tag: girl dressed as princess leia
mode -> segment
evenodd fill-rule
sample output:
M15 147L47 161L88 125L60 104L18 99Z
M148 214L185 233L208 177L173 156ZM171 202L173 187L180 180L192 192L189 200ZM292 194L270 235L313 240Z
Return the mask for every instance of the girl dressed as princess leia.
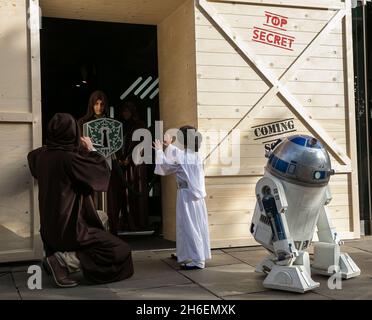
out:
M207 210L204 198L206 195L203 165L198 152L201 141L201 135L192 126L185 126L180 128L177 136L179 141L183 141L184 148L182 149L172 144L172 138L168 135L164 135L164 142L157 140L153 143L156 150L156 164L155 173L159 175L166 175L175 174L177 183L176 220L176 234L177 260L181 265L181 269L188 270L201 269L205 268L205 261L211 257Z

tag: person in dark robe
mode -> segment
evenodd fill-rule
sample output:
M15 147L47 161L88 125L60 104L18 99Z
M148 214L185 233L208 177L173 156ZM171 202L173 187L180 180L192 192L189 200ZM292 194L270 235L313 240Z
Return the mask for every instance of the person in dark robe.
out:
M89 98L87 111L85 115L78 120L78 123L81 136L84 136L83 129L85 123L102 118L107 117L108 101L107 95L101 90L96 90L91 94ZM92 196L96 209L103 209L102 194L95 191Z
M108 221L108 228L112 234L117 235L119 223L118 215L119 217L121 199L116 189L120 183L120 178L118 170L118 164L115 158L111 158L112 172L111 170L110 180L107 192L107 212L103 212L102 193L94 192L93 199L96 209L100 209L100 215L107 215ZM91 93L88 103L88 108L86 114L81 118L78 121L81 136L83 136L83 127L85 123L98 119L107 117L108 113L108 100L107 95L102 91L98 90Z
M75 287L78 283L70 278L69 274L80 269L87 280L94 283L106 283L122 280L131 276L134 272L130 247L122 240L106 231L95 209L92 197L93 191L107 191L110 177L110 169L105 158L95 151L89 138L81 137L77 122L70 114L58 113L50 121L48 125L48 137L45 146L32 151L28 155L29 168L33 176L38 182L39 192L40 232L46 254L45 265L51 273L57 286L62 287Z
M81 136L83 136L83 125L88 122L98 119L107 117L108 113L108 100L107 96L103 91L97 90L92 93L89 98L87 111L85 115L78 120L79 127Z
M138 164L133 161L133 154L136 159L135 148L141 141L133 141L132 137L134 132L138 129L145 129L145 124L141 120L136 106L132 101L127 101L120 107L119 119L123 124L123 133L124 141L122 149L115 154L121 166L123 174L122 203L122 226L130 231L146 230L148 227L148 197L147 174L147 168L145 163Z

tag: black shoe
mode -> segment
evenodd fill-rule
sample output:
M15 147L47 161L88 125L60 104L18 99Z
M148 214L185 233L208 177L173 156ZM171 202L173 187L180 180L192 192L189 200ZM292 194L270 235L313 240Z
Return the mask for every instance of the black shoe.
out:
M177 260L177 258L176 254L171 254L171 259L176 260Z
M184 270L198 270L203 269L203 268L196 266L191 266L184 264L182 266L181 264L181 269Z
M78 282L69 278L68 275L68 271L66 267L62 266L54 255L50 256L46 258L46 263L48 271L50 272L54 280L55 284L59 287L65 288L68 287L76 287L78 284Z

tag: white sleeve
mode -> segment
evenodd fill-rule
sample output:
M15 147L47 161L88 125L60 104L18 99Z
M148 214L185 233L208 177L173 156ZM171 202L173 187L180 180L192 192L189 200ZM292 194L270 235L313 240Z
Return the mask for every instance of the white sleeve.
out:
M173 148L169 148L171 145L166 148L166 152L165 153L161 150L156 150L156 165L154 173L160 175L167 175L171 174L176 173L180 166L180 165L177 160L178 159L177 154L177 150L180 150L179 149L175 147Z
M179 162L179 156L180 152L183 152L180 149L172 144L168 145L164 152L165 156L169 163L170 162Z

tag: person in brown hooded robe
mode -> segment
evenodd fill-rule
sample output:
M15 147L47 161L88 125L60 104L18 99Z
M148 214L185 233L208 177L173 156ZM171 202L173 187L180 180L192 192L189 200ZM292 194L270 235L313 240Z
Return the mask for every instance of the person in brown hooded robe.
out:
M70 287L78 285L75 281L69 278L69 273L81 269L85 278L89 281L95 283L107 283L125 279L133 275L133 266L130 247L123 241L105 230L97 213L91 196L94 191L107 191L110 177L110 170L104 157L95 151L89 138L81 138L77 122L70 114L58 113L50 121L48 127L48 137L45 146L32 151L28 155L29 168L33 176L38 180L39 192L40 232L46 255L46 265L51 273L57 285L61 287Z

